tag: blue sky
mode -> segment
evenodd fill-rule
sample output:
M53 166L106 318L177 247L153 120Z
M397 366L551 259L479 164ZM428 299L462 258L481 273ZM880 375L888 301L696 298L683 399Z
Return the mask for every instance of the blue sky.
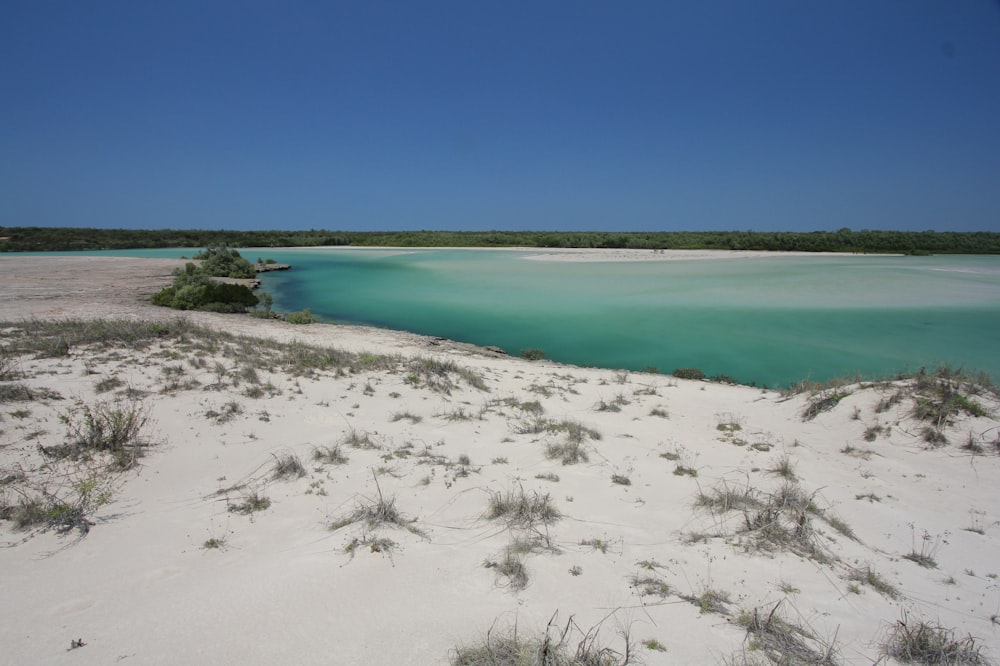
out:
M268 229L813 230L817 229L1000 230L1000 3L996 0L667 0L645 1L266 2L253 0L3 0L0 4L0 225Z

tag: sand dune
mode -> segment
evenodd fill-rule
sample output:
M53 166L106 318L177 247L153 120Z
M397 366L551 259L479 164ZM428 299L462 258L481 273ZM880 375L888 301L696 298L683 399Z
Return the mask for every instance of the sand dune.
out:
M306 326L203 313L185 316L143 304L143 295L169 275L169 265L126 259L89 266L84 284L74 260L0 258L3 361L0 460L5 521L0 521L0 584L7 602L0 611L0 661L7 663L243 663L446 664L489 636L495 648L514 625L522 642L547 630L575 650L588 633L613 663L684 664L755 663L897 663L884 652L901 625L951 628L956 647L994 659L1000 655L1000 430L997 395L968 377L941 376L783 393L654 375L531 362L456 343L364 327ZM135 433L122 451L96 452L81 445L103 416L134 416ZM23 511L34 500L42 510L33 523ZM66 317L106 321L99 327L67 322ZM31 285L38 272L51 277L41 287ZM77 512L52 512L58 501Z

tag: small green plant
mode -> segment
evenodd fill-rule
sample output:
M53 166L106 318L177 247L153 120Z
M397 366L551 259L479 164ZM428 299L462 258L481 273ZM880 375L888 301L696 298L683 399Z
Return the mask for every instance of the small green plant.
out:
M842 400L848 396L850 392L838 389L823 390L813 396L808 402L802 413L803 422L812 420L821 413L832 410Z
M223 549L226 543L224 538L213 537L208 539L203 543L202 548L207 550L216 549Z
M599 551L603 554L606 554L608 550L608 543L602 539L596 538L586 540L580 540L580 546L588 546Z
M655 639L649 639L642 641L642 645L647 649L651 651L662 652L666 652L667 648L661 643Z
M853 569L848 576L848 580L853 582L865 584L878 592L891 599L898 599L902 597L898 589L882 576L875 571L870 564L866 564L864 567Z
M549 494L540 494L534 491L529 495L520 487L516 490L510 489L504 492L490 492L490 497L486 517L491 520L503 520L509 527L532 528L540 524L546 525L554 522L561 518L561 513L554 505Z
M543 350L534 348L528 348L520 350L520 356L525 359L531 361L536 361L541 360L545 358L545 354Z
M677 378L691 380L701 380L705 379L705 374L701 369L695 368L678 368L673 370L672 375Z
M287 313L284 318L286 322L296 325L306 325L315 323L316 321L309 308L299 311Z
M241 497L240 501L229 504L228 511L232 513L236 513L244 515L250 515L265 510L271 506L271 500L257 491L252 491Z
M631 485L631 481L629 477L624 475L616 474L612 474L611 480L613 484L622 485L626 486Z
M670 593L670 588L668 584L660 578L656 576L647 574L645 575L635 574L630 579L630 586L634 588L641 596L658 596L665 599Z

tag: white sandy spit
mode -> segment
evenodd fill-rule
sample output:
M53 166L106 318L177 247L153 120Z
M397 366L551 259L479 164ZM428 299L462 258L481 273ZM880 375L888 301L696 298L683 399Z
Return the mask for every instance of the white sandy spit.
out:
M927 378L790 394L654 375L531 362L441 340L361 327L309 326L199 312L184 319L140 300L169 276L169 266L125 260L90 265L85 289L73 260L1 259L0 298L7 327L0 332L0 545L0 661L7 663L158 663L449 664L488 638L495 649L514 626L522 643L546 632L569 649L607 650L608 663L703 664L738 663L902 663L885 652L920 627L958 656L1000 659L1000 407L995 394L968 378ZM128 415L136 427L117 455L93 449ZM97 342L85 342L65 317L113 320ZM34 288L30 271L64 277ZM116 290L99 288L107 270L115 272Z

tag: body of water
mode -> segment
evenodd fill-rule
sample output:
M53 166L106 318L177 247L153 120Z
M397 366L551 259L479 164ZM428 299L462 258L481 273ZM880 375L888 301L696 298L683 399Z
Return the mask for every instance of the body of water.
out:
M262 255L295 266L292 271L263 275L263 287L274 296L276 309L287 311L308 307L322 320L392 328L502 348L515 355L525 348L543 349L547 358L572 364L637 370L655 368L667 373L678 367L698 367L709 375L725 374L745 383L782 387L806 378L820 381L860 373L871 378L945 363L1000 375L1000 256L777 256L629 262L576 262L529 259L533 251L491 250L285 249L241 250L250 261ZM143 250L108 253L136 256L180 256L197 250Z

